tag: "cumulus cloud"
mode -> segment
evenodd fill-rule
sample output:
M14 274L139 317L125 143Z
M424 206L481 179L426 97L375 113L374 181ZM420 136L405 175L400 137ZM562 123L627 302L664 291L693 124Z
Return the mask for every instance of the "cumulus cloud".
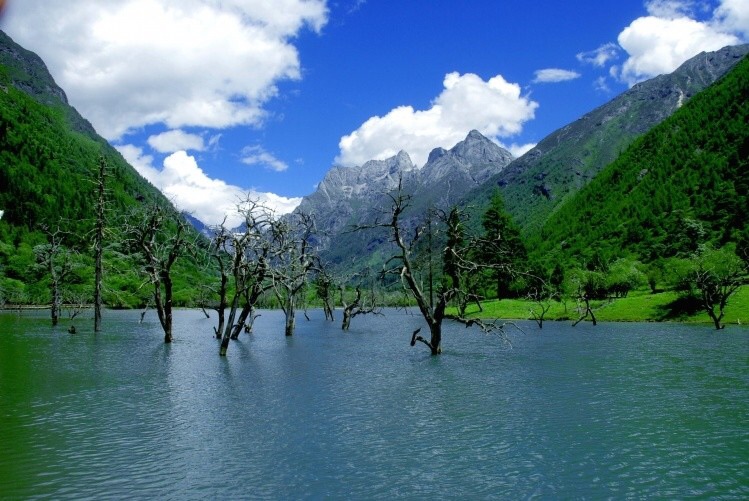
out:
M650 16L637 19L621 32L618 38L619 43L629 56L622 66L620 78L631 85L637 82L658 75L672 72L686 60L703 51L714 51L728 45L738 44L740 40L734 35L718 31L712 25L684 17L669 19Z
M708 12L708 19L700 20L695 17L699 6L704 12L704 5L691 1L667 0L651 0L645 4L649 15L635 20L618 35L618 43L628 55L626 60L617 70L617 77L630 85L654 76L671 72L688 59L704 51L714 51L729 45L739 44L749 33L749 3L744 0L721 0L714 12Z
M172 130L156 135L150 136L147 141L150 146L160 153L171 153L182 150L189 150L202 151L206 148L202 137L195 134L190 134L180 130Z
M144 154L142 149L133 145L123 145L116 147L129 163L150 182L159 189L181 210L189 212L204 223L212 225L218 224L226 217L228 226L234 227L240 224L242 219L236 212L236 205L248 197L260 201L275 211L278 215L290 212L301 202L301 198L289 198L270 193L247 190L207 176L197 163L194 157L189 155L184 151L177 151L165 158L161 170L153 165L153 157Z
M181 0L109 0L105 2L26 0L11 3L6 16L7 32L20 44L35 51L43 58L71 101L102 135L111 140L119 138L129 131L150 124L163 123L174 129L187 126L222 127L259 124L265 116L263 105L277 93L276 82L300 78L300 62L292 40L305 26L317 32L326 24L328 13L324 0Z
M593 65L599 67L605 66L608 62L617 58L619 54L620 49L618 45L614 43L606 43L594 50L585 52L578 53L576 57L580 62Z
M410 106L400 106L383 115L370 118L352 133L341 138L339 144L340 152L336 159L337 163L345 166L360 165L371 159L384 159L396 154L401 150L407 151L416 165L423 165L432 149L439 146L448 148L465 138L469 130L476 129L485 135L496 140L500 137L508 137L519 133L524 123L533 118L538 104L523 96L519 85L507 82L500 74L486 81L474 74L461 74L454 72L446 75L443 82L444 88L441 94L433 100L429 109L417 110Z
M537 70L535 73L534 83L554 83L572 80L579 78L581 75L575 71L555 68L545 69Z
M260 146L248 146L243 149L241 162L247 165L260 165L277 172L282 172L288 169L288 164L278 159L272 154L266 151Z
M716 23L723 29L730 32L742 33L744 37L749 37L749 3L745 0L723 0L718 8L715 12Z

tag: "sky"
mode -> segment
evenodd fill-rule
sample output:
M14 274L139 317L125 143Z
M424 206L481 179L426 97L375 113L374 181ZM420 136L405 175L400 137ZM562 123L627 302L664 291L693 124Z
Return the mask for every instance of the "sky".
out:
M189 0L5 0L0 27L18 43L41 56L70 102L134 167L178 206L208 224L217 224L229 213L229 224L237 221L234 208L244 198L258 199L281 213L293 210L302 197L313 192L332 165L353 166L407 151L415 164L422 167L433 147L451 148L475 128L519 157L544 137L618 95L636 83L673 70L695 54L749 41L749 1L745 0L576 0Z

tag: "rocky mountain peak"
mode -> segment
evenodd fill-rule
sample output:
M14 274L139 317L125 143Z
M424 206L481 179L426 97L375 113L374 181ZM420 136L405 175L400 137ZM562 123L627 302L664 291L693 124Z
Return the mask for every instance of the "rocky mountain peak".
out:
M497 162L506 164L513 160L513 156L510 152L499 146L476 130L471 130L464 141L455 145L450 151L450 153L470 163L484 163Z

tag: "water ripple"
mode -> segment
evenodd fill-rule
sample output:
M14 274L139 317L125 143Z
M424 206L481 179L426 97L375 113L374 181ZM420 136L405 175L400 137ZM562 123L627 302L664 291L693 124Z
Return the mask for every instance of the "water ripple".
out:
M349 334L315 316L311 322L301 321L293 339L283 338L279 312L263 312L252 334L231 345L228 358L219 358L210 323L198 312L184 311L177 316L176 342L165 347L155 318L139 325L136 312L107 312L107 334L70 336L50 329L40 318L0 316L0 497L53 499L148 498L184 499L373 498L674 498L695 497L733 499L749 498L749 331L733 329L717 335L701 327L657 325L569 325L548 323L541 332L528 323L509 353L480 333L450 325L445 332L445 353L439 358L408 346L408 334L421 324L419 317L392 311L389 316L356 318Z

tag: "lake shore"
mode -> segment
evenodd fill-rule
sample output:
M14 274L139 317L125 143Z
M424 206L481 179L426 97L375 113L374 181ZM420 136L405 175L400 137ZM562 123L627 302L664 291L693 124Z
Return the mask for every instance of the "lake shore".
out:
M591 305L598 322L668 322L712 325L712 321L698 304L685 304L678 293L673 291L661 291L655 294L645 289L631 292L627 297L593 301ZM488 319L498 318L510 320L532 320L541 314L541 304L527 299L503 299L481 301L481 310L474 304L468 306L467 311L468 317ZM724 325L749 325L749 287L744 286L730 298L726 307L723 321ZM543 316L543 321L575 321L581 317L580 304L569 298L558 301L549 301L544 304L549 308ZM32 311L49 309L49 305L6 305L0 305L0 312L25 311ZM63 312L73 309L92 310L94 305L63 305ZM198 307L184 307L178 309L201 309ZM111 310L120 310L123 308L111 308L104 306ZM61 321L70 320L63 315ZM320 305L310 305L312 309Z

